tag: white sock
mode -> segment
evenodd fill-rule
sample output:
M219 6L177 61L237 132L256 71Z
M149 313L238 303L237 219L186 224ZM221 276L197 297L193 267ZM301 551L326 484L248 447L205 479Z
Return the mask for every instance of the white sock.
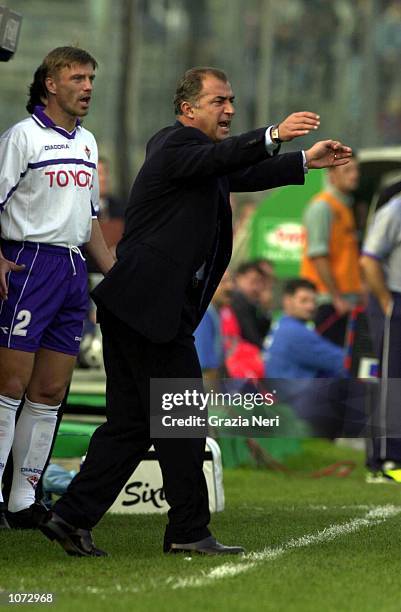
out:
M24 404L15 429L14 442L12 447L14 468L12 486L8 506L9 512L17 512L26 508L35 502L35 490L50 451L57 420L57 413L61 404L54 406L31 402L26 396Z
M5 467L12 445L14 436L16 412L21 401L15 399L0 395L0 502L3 502L2 487L2 478Z

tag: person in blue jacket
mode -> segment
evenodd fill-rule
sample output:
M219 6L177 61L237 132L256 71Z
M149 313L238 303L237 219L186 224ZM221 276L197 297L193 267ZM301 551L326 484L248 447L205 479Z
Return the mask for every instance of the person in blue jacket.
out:
M269 379L280 379L275 382L281 400L291 405L299 417L305 419L311 427L314 434L335 438L343 423L343 416L338 413L338 388L335 380L346 375L344 368L344 350L320 335L310 326L316 310L316 289L313 283L303 278L288 280L284 287L283 296L283 315L274 325L266 341L265 373Z
M316 289L313 283L305 279L291 279L285 284L283 295L283 307L284 313L274 326L267 342L266 375L272 378L301 378L334 377L343 375L344 350L321 336L313 329L309 328L308 323L312 321L316 308Z

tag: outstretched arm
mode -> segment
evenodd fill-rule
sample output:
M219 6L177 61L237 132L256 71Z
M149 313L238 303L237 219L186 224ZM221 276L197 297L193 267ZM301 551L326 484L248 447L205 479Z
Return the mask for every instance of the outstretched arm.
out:
M230 190L234 192L258 191L291 184L303 184L305 171L302 151L286 154L272 157L248 167L229 174ZM305 159L307 168L311 169L342 165L347 164L352 154L352 149L337 141L328 140L318 142L305 152Z
M284 142L292 141L294 138L304 136L310 133L311 130L316 130L320 125L320 118L317 114L307 111L300 112L295 112L289 115L289 116L276 126L278 138ZM272 137L272 129L270 134Z
M338 141L330 140L326 140L324 141L320 141L315 144L309 149L305 151L306 162L309 169L319 169L323 168L343 165L347 163L352 156L352 149Z
M196 177L204 177L214 175L223 175L252 166L270 157L266 144L271 138L273 130L264 128L260 128L240 135L228 138L219 142L214 142L202 131L196 128L183 125L183 128L174 130L168 135L160 153L163 167L169 178L174 179ZM305 135L319 126L319 119L317 114L305 111L291 114L277 126L279 141L290 141L297 137Z

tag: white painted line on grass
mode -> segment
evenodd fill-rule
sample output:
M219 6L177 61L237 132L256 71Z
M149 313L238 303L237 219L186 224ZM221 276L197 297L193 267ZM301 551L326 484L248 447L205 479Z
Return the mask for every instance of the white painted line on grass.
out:
M342 536L351 534L363 528L375 526L401 513L401 508L394 505L374 506L362 518L355 518L343 524L334 524L317 532L292 539L282 545L272 548L268 547L259 552L253 552L243 556L239 563L225 563L209 571L204 572L200 575L172 580L172 576L166 581L172 589L205 586L223 578L232 577L250 570L260 563L273 560L285 554L291 550L328 542Z

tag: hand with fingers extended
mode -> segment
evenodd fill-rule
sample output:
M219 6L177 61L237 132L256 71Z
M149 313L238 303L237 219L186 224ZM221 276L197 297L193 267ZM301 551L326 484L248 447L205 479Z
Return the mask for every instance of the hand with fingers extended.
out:
M308 135L312 130L316 130L320 124L320 116L314 113L305 111L303 112L295 112L290 115L277 126L279 139L282 141L290 141L297 137Z
M352 149L338 141L330 140L316 142L310 149L305 151L307 165L309 169L315 169L338 166L347 164L352 156Z
M7 274L10 272L20 272L25 269L25 265L19 265L0 256L0 299L6 300L8 296L8 291Z

